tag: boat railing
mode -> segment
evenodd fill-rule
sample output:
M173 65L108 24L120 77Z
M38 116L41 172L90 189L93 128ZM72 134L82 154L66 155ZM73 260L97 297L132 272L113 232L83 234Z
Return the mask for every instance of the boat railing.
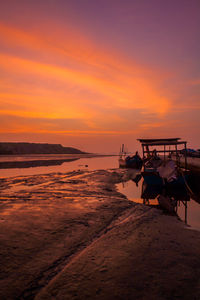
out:
M163 155L163 159L164 161L171 157L175 154L175 155L177 166L180 166L180 162L181 150L177 148L180 146L184 147L185 151L184 158L185 165L185 169L187 169L187 163L186 146L187 142L185 141L180 141L180 138L172 138L168 139L138 139L140 142L142 146L143 155L143 159L144 161L148 160L157 155L161 154Z

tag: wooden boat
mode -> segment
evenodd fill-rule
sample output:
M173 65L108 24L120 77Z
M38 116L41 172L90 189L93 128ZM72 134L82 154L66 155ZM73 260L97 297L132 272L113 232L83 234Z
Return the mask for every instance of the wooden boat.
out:
M186 143L184 140L183 142L179 141L179 138L173 138L171 139L142 139L138 140L142 143L143 155L143 160L146 161L143 168L142 173L144 180L147 184L156 185L174 188L180 188L185 186L185 180L183 172L179 172L178 155L178 146L184 144L186 149ZM176 154L177 160L173 161L170 157L173 152L177 153ZM154 148L158 146L164 146L164 150L162 149L156 150L158 149ZM161 159L158 155L158 153L164 153L164 157ZM187 158L185 155L185 170L187 166ZM150 146L153 146L154 150L150 150ZM172 149L173 145L175 148L175 150Z
M120 149L119 160L119 167L122 168L131 168L141 170L143 162L141 158L138 154L138 152L134 153L136 154L132 156L127 156L125 151L124 150L124 143L122 146L122 149Z
M143 169L141 173L144 179L142 187L142 198L144 199L144 203L150 203L149 199L153 199L156 197L161 208L171 214L175 214L177 211L177 203L181 201L185 207L185 223L187 219L187 203L190 199L188 192L188 187L187 183L189 175L187 171L187 158L185 155L184 164L184 169L180 169L180 163L179 156L180 150L178 150L178 146L184 144L186 150L186 142L180 142L178 137L173 139L153 139L149 140L145 139L139 140L142 144L143 154L143 159L145 162ZM159 158L158 154L159 152L165 155ZM175 154L175 161L170 158ZM151 145L154 149L152 150L150 149ZM155 149L158 145L160 149ZM161 147L164 146L164 149ZM174 151L173 146L175 149Z

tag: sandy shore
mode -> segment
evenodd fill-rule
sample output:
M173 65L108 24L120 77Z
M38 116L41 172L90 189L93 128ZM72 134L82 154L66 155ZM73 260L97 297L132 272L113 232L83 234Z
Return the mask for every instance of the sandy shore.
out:
M128 179L126 171L117 169L108 171L80 171L63 174L58 173L1 179L0 235L1 242L0 249L0 299L131 299L200 299L200 232L187 229L183 223L173 216L167 216L160 210L133 203L115 190L115 183Z

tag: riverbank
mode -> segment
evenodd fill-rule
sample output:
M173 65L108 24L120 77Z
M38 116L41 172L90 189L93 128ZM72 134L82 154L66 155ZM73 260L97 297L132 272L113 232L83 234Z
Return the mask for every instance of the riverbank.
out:
M125 170L108 170L90 171L82 170L65 173L56 173L41 175L14 177L1 179L0 183L1 191L1 225L0 229L1 241L0 252L1 266L0 299L7 299L172 299L176 298L187 299L198 299L200 295L200 247L200 233L196 231L187 229L184 224L175 217L164 215L162 211L129 201L121 194L116 191L115 184L124 180L128 180L131 175Z
M47 166L54 166L61 165L66 162L71 162L76 161L82 159L92 158L105 157L109 157L109 155L91 154L62 154L56 155L50 154L44 155L37 154L33 155L15 155L5 156L1 155L0 158L0 169L6 169L21 168L23 169L36 167Z
M14 155L0 156L0 178L15 176L37 175L41 174L58 173L63 173L70 172L76 170L88 170L107 169L118 168L118 161L115 155L101 154L75 154L43 155L34 155Z

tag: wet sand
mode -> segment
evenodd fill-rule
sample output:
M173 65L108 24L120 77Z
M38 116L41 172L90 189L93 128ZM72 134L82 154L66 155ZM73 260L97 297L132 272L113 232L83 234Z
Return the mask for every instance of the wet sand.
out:
M183 223L175 217L166 215L160 210L131 202L124 196L116 191L115 184L128 179L130 175L125 170L95 171L77 171L66 173L56 173L41 175L7 178L0 180L1 195L0 220L0 262L1 266L0 277L0 299L127 299L200 299L200 232L187 229Z

